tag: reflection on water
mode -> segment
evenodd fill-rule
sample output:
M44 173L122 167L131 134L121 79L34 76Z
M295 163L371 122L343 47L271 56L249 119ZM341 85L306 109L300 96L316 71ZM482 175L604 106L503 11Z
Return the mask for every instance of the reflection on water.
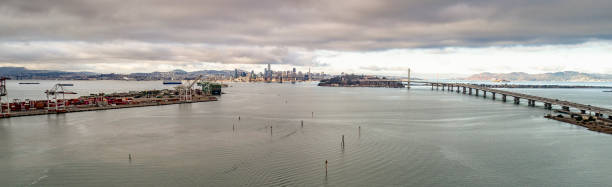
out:
M245 185L262 186L393 186L602 186L612 183L612 169L605 164L612 160L611 136L588 131L583 128L541 118L544 110L440 91L432 91L427 87L416 87L410 90L378 88L328 88L306 83L292 84L233 84L218 102L173 105L4 119L0 120L0 180L6 186L237 186ZM340 147L341 135L345 135L345 147ZM325 171L325 160L329 161L327 175Z

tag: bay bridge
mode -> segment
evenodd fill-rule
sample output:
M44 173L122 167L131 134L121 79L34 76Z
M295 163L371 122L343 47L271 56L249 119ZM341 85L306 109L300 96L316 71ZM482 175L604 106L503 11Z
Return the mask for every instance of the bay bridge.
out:
M560 107L563 112L569 112L573 109L580 111L580 114L594 113L595 116L602 118L606 117L612 121L612 109L577 103L573 102L550 98L538 96L491 88L485 85L481 85L462 83L447 83L424 81L417 81L408 79L383 79L359 80L359 86L378 87L390 87L394 88L405 87L410 88L411 83L418 83L432 86L430 90L439 90L460 93L467 95L481 96L485 98L489 96L494 100L499 99L503 102L507 102L510 96L513 103L519 105L522 101L526 101L528 106L532 107L536 107L536 103L542 103L545 109L552 110L554 105ZM410 77L410 70L408 70L408 77Z
M484 86L474 84L458 83L446 83L423 81L402 81L406 82L420 83L431 86L431 90L439 90L459 93L465 95L481 96L484 98L490 97L493 101L498 99L503 102L507 102L511 99L514 104L518 105L522 102L526 101L528 106L535 107L537 103L541 103L545 109L552 110L554 105L562 109L561 110L569 113L572 110L580 111L581 114L589 114L593 113L597 117L603 118L606 117L612 121L612 109L589 105L568 101L538 96L491 88ZM396 80L401 81L403 80Z

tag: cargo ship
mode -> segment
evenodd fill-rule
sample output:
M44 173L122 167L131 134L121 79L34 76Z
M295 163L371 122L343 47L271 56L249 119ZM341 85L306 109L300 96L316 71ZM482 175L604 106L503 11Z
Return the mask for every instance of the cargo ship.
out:
M163 83L164 85L169 84L182 84L182 81L167 80L163 81Z

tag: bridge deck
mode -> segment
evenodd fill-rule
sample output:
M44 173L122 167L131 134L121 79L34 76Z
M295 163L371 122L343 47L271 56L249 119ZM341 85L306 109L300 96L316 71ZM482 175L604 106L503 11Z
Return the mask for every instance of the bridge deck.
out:
M495 89L481 86L477 85L461 83L440 83L421 81L411 81L418 83L423 83L434 86L439 85L437 86L441 86L448 87L446 86L459 87L471 88L473 89L480 90L492 93L510 96L515 98L531 100L539 102L562 106L567 107L571 107L580 110L590 111L595 112L601 114L605 114L609 116L612 114L612 109L588 105L567 101L537 96L526 94L519 93L508 91Z

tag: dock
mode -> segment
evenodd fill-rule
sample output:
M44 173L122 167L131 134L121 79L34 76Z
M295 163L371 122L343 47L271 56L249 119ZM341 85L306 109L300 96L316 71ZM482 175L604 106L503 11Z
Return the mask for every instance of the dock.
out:
M2 102L2 97L7 95L6 84L7 78L0 77L0 118L5 118L25 116L57 114L76 112L104 110L140 107L164 105L214 101L219 99L214 95L222 95L221 87L223 85L205 81L201 81L201 75L195 79L187 82L187 84L177 86L173 89L152 90L132 91L116 93L99 93L79 96L78 98L66 98L66 95L76 95L77 93L66 89L65 87L74 86L73 84L59 83L55 84L52 88L43 92L46 96L46 100L34 100L26 99L22 101L18 99L4 103ZM201 89L194 88L197 84Z
M170 100L159 100L147 102L143 102L130 104L117 105L97 106L88 106L68 107L64 110L53 110L43 109L20 111L13 111L9 113L0 114L0 118L20 117L24 116L45 115L78 112L95 111L104 110L121 109L126 108L145 107L167 105L180 104L187 103L204 102L213 101L217 101L216 97L211 96L209 97L203 97L191 100L192 101Z

